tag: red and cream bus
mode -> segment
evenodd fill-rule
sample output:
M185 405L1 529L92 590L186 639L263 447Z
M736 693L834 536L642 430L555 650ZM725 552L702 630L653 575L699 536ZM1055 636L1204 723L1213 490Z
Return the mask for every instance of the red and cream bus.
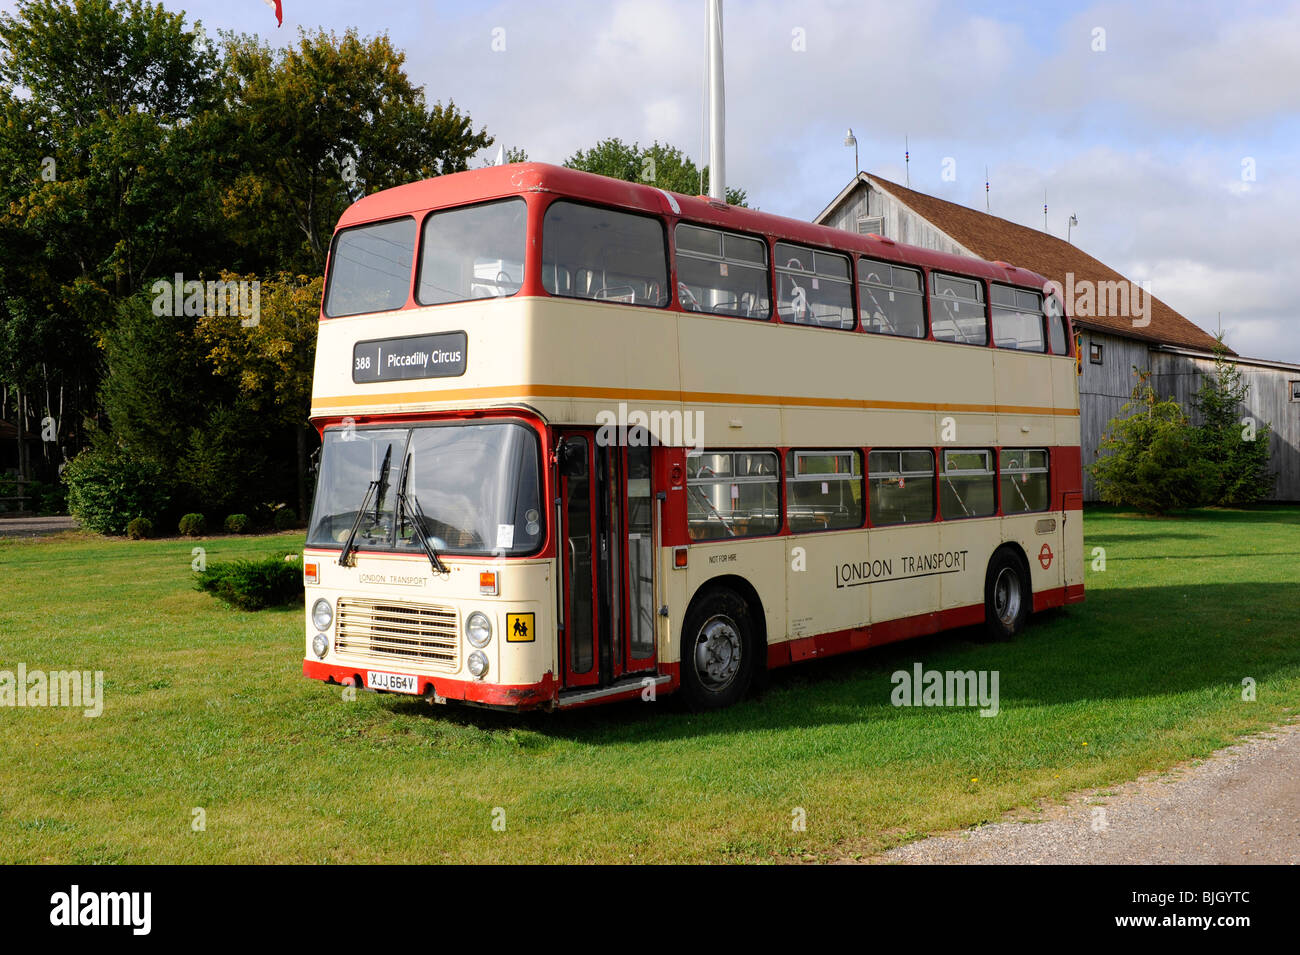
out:
M679 691L698 709L737 701L762 669L972 624L1009 638L1037 611L1083 600L1080 428L1070 320L1033 273L552 166L523 163L449 175L369 195L345 211L333 239L321 314L311 413L324 442L304 561L307 585L304 675L336 684L507 708L561 708Z

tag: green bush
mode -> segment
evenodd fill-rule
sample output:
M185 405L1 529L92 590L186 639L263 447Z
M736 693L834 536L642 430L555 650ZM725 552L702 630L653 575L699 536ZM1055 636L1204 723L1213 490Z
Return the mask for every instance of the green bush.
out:
M29 488L29 493L33 494L34 499L28 504L41 516L61 515L68 512L66 487L62 483L56 482L52 484L39 484L39 493L33 488Z
M1197 430L1196 452L1216 466L1217 478L1208 503L1236 506L1266 499L1273 495L1276 478L1269 470L1271 426L1250 419L1250 427L1243 423L1249 386L1243 382L1241 372L1231 360L1221 342L1216 348L1215 372L1205 378L1191 402L1201 422Z
M137 517L128 522L126 529L126 535L129 539L136 540L148 539L154 536L155 527L152 521L146 517Z
M250 525L250 520L248 515L244 514L231 514L226 518L224 526L226 531L233 534L242 534L246 532Z
M178 526L179 533L183 536L196 537L202 536L206 530L206 518L200 513L187 513L181 517Z
M205 570L197 575L197 587L242 610L254 611L301 601L304 591L301 568L297 561L289 561L282 553L259 559L244 559L227 562L210 562Z
M63 471L63 480L66 485L68 510L84 528L103 534L122 534L131 518L148 513L158 514L165 511L170 495L163 468L150 458L135 454L104 439L73 459Z
M298 521L296 513L293 508L285 506L276 511L274 515L274 526L277 531L285 531L294 529L298 527Z
M1133 507L1144 512L1160 514L1172 510L1203 506L1212 500L1219 474L1216 464L1197 453L1198 434L1179 404L1171 399L1160 400L1148 383L1149 372L1141 372L1131 400L1122 407L1120 417L1111 421L1100 443L1100 450L1107 453L1089 467L1103 502Z

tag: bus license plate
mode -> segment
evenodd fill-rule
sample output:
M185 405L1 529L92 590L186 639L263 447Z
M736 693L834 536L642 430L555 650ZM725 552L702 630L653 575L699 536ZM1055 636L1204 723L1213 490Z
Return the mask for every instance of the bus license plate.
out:
M418 679L416 675L376 671L368 671L366 687L369 689L418 695Z

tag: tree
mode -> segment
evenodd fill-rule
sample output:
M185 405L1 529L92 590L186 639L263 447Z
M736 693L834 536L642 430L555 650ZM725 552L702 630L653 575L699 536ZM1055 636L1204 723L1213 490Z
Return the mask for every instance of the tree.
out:
M340 38L327 32L303 33L297 47L275 52L255 37L226 34L223 122L241 172L224 194L223 207L230 224L248 251L262 250L263 259L249 258L245 263L259 273L276 269L320 275L333 229L344 209L360 196L406 182L467 169L470 157L494 142L483 128L475 132L469 116L459 111L454 103L426 105L423 88L412 84L404 69L405 54L395 49L386 35L364 39L351 29Z
M1160 399L1150 385L1150 371L1133 370L1138 379L1129 402L1122 407L1120 417L1111 420L1100 442L1100 451L1108 453L1089 467L1101 499L1108 503L1131 506L1148 513L1162 514L1172 510L1201 506L1210 501L1218 478L1217 467L1197 452L1198 436L1180 405L1172 399Z
M1210 498L1211 503L1223 505L1240 505L1266 499L1273 491L1276 476L1268 472L1271 428L1268 423L1257 424L1253 418L1243 417L1249 386L1243 382L1240 370L1231 360L1220 336L1215 348L1215 370L1213 375L1205 377L1192 403L1200 422L1197 432L1196 449L1200 456L1213 464L1218 477Z
M655 141L650 147L641 147L636 143L629 145L616 138L609 138L599 142L589 150L579 150L563 164L568 167L633 182L640 182L670 191L688 195L707 194L709 181L708 167L701 170L677 147ZM747 206L747 192L742 189L728 187L726 191L727 202L732 205Z
M247 326L239 315L206 315L199 319L197 334L204 347L203 362L213 375L232 384L244 413L256 416L259 421L292 438L299 514L305 516L308 502L307 475L308 440L314 436L308 429L317 328L323 278L282 274L260 285L260 314L256 325ZM221 279L232 282L240 277L226 274ZM211 460L216 453L209 451L202 460Z
M133 292L155 269L192 267L212 245L214 209L197 116L214 101L217 62L198 25L187 29L183 16L137 0L24 0L13 14L0 14L0 238L5 254L0 259L0 383L13 398L26 427L44 415L57 418L60 439L75 431L60 419L93 414L100 366L96 339L113 321L117 300Z

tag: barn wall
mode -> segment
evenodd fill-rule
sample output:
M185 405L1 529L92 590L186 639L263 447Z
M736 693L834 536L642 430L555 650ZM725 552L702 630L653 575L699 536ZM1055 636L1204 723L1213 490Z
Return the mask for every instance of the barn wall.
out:
M890 195L874 188L859 185L839 207L831 211L822 224L858 233L858 216L884 216L883 236L899 242L938 251L968 256L973 254Z
M1151 368L1150 354L1145 343L1087 329L1079 329L1082 339L1082 374L1080 380L1081 454L1084 471L1084 500L1098 501L1095 485L1087 468L1096 460L1101 437L1110 420L1119 416L1122 407L1130 398L1137 380L1133 368L1147 370ZM1093 364L1090 359L1090 346L1094 343L1102 345L1101 364Z
M1300 402L1290 400L1290 381L1300 380L1300 369L1238 364L1243 383L1249 387L1244 404L1238 409L1242 418L1249 416L1271 425L1270 446L1270 468L1277 476L1273 499L1280 501L1300 501ZM1173 397L1191 413L1193 406L1192 400L1205 377L1214 375L1214 359L1166 353L1152 352L1151 356L1153 372L1153 385L1161 395Z

